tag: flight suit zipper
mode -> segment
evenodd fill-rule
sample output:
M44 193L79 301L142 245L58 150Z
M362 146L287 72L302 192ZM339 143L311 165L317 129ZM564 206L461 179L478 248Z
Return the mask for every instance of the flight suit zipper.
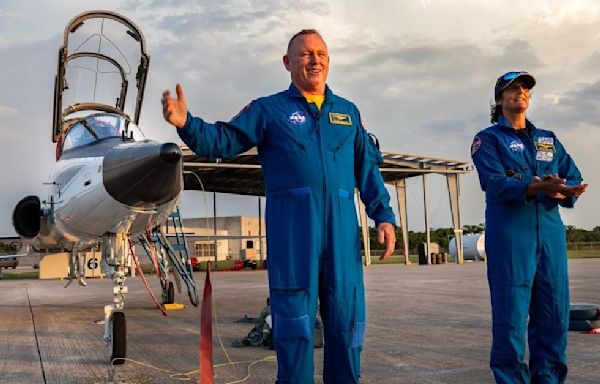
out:
M317 135L318 143L320 154L322 169L322 178L323 188L322 205L323 209L322 210L323 215L322 220L322 224L326 226L327 220L327 200L328 202L327 193L328 189L327 184L326 168L325 164L324 151L323 140L320 122L320 118L322 110L326 107L326 99L321 106L321 109L317 108L316 104L314 108L306 101L305 101L310 112L312 117L315 119L315 127ZM327 250L328 246L327 236L323 236L323 250Z
M532 170L533 176L540 177L538 173L538 166L536 158L536 150L534 137L533 137L531 132L524 132L521 134L526 136L528 144L530 144L530 148L529 151L531 155L531 162L530 166ZM541 237L540 228L540 217L539 206L536 195L534 202L535 206L536 224L536 258L539 258L540 252Z
M314 110L307 101L305 101L312 116L315 120L315 128L317 135L320 154L322 168L323 182L323 191L326 195L328 189L327 186L327 181L325 164L324 153L323 141L320 123L321 110L315 107ZM325 101L321 107L321 108L325 108Z

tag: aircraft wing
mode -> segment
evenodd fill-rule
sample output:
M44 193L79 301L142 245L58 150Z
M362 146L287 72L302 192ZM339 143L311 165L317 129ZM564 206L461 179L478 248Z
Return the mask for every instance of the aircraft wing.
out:
M21 254L15 254L9 255L11 254L4 255L0 255L0 260L6 259L10 259L20 257L24 257L30 255L27 253L23 253Z
M191 234L185 233L185 238L190 238L214 240L218 240L223 239L227 240L250 239L262 238L266 238L265 234L261 236L257 235L225 235L203 234ZM178 235L172 234L164 234L168 238L173 238L178 237Z

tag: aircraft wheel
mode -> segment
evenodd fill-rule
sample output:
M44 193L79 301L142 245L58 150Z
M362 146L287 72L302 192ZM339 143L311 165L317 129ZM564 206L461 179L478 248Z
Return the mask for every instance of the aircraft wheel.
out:
M594 329L600 328L600 320L571 320L573 319L569 320L569 330L572 331L590 331Z
M571 320L596 320L600 319L600 305L596 304L584 303L572 303L570 306L570 316L569 316Z
M109 347L110 358L113 365L120 365L125 362L127 337L126 326L126 321L124 312L117 311L112 313L111 323L112 321L111 328L112 332L111 341Z

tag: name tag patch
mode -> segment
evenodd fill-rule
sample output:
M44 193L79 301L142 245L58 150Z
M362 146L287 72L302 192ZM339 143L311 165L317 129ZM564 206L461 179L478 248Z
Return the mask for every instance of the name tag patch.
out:
M540 152L547 152L554 153L556 152L554 144L542 143L539 142L535 144L536 150Z
M349 115L345 114L333 113L329 113L329 121L331 124L346 125L352 125L351 117Z
M547 162L551 162L553 159L554 152L538 151L536 153L536 160Z

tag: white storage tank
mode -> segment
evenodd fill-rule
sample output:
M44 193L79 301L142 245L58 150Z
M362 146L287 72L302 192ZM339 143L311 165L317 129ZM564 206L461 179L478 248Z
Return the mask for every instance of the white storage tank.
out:
M477 234L467 234L462 236L463 248L463 252L464 260L472 260L477 261L484 260L485 254L485 233L479 233ZM454 237L452 237L449 242L449 253L456 259L457 257L456 242Z

